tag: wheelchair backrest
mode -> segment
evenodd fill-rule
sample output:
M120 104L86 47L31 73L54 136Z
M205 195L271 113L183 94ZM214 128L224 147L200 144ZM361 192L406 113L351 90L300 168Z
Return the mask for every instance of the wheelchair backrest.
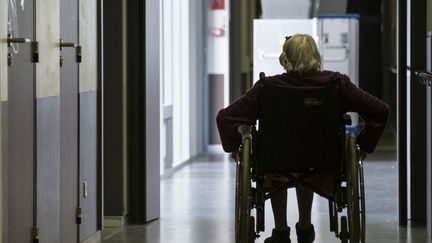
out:
M258 141L257 148L258 169L266 169L282 168L301 171L308 168L327 169L331 170L336 168L340 162L345 132L340 113L340 83L338 79L320 87L308 87L286 86L265 81L260 92Z

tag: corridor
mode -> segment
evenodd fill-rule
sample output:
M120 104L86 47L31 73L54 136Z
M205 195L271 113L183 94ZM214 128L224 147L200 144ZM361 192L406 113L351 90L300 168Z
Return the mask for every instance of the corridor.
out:
M255 85L262 71L268 77L280 74L297 74L289 68L285 43L296 34L307 34L317 52L310 71L332 71L347 75L354 85L386 103L391 111L386 124L382 120L383 135L376 153L369 156L365 164L367 243L432 243L432 63L432 0L289 0L122 0L118 1L44 0L0 0L0 243L144 243L234 243L235 163L221 149L222 142L216 120L217 113L242 96ZM317 233L315 242L340 242L329 230L328 203L316 195L313 211L313 221ZM290 190L288 201L288 222L292 229L298 219L295 192ZM266 203L266 230L255 243L262 243L271 233L274 225L270 202ZM324 104L307 97L300 103L314 106ZM356 97L351 93L331 92L337 97ZM321 127L326 118L313 120L312 126ZM352 127L360 125L357 114L353 114ZM349 111L366 111L365 119L371 110L354 108ZM295 229L290 238L297 243ZM273 106L285 109L284 103ZM302 138L318 141L302 134ZM267 114L267 109L255 114ZM306 150L306 154L320 155Z
M132 243L173 243L177 242L186 243L228 243L234 241L233 219L234 203L235 163L222 153L213 155L201 156L179 170L161 180L161 218L145 225L129 225L117 228L105 228L102 234L102 243L115 243L119 242ZM397 166L394 155L386 152L378 152L369 156L365 165L367 234L367 243L428 243L432 242L427 236L426 228L422 226L399 227L397 211ZM314 202L313 215L313 222L317 231L316 242L339 242L328 229L328 205L325 199L316 197ZM290 190L288 198L288 222L291 227L297 222L296 202L294 190ZM255 242L262 243L269 235L273 226L270 203L266 202L266 232ZM295 233L291 232L291 241L296 242Z

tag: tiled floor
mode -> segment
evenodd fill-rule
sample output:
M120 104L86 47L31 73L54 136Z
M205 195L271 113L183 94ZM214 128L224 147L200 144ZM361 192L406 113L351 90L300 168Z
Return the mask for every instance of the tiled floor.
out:
M234 193L235 170L234 163L229 161L226 155L201 156L197 161L186 166L171 176L161 181L161 219L145 225L130 225L119 228L108 228L103 231L102 238L102 243L116 243L120 242L137 243L234 243L234 234L233 227ZM367 243L397 243L401 242L414 243L432 243L428 237L424 226L402 228L398 226L397 218L397 166L393 154L383 153L378 153L369 157L365 167L366 198L367 216ZM325 199L316 197L313 210L313 220L317 233L316 242L339 242L328 229L328 205ZM288 210L289 223L292 227L297 221L296 203L294 190L290 190ZM273 224L270 203L266 203L266 232L255 242L260 243L270 234ZM291 238L295 242L295 233Z

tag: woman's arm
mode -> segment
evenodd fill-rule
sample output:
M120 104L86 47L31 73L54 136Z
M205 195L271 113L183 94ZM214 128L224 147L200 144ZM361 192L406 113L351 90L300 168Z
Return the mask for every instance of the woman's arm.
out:
M220 110L218 114L216 119L219 132L222 144L224 151L228 152L232 152L238 149L241 143L241 137L238 131L238 127L242 125L255 125L258 118L258 101L259 89L261 81L259 81L241 97L233 103L224 109Z
M352 84L347 76L342 76L342 107L345 112L356 112L363 118L365 125L363 129L358 136L357 141L361 149L369 153L373 152L384 130L389 117L390 109L387 104Z

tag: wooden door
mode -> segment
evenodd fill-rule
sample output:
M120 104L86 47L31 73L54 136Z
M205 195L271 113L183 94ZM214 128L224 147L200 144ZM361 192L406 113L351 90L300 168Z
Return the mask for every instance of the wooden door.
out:
M64 46L60 51L61 58L60 77L60 175L60 216L61 220L60 225L60 239L62 243L74 243L78 241L79 228L76 216L79 200L79 149L79 129L78 120L79 114L78 110L79 70L79 65L77 61L78 29L79 27L78 0L60 0L60 37Z

